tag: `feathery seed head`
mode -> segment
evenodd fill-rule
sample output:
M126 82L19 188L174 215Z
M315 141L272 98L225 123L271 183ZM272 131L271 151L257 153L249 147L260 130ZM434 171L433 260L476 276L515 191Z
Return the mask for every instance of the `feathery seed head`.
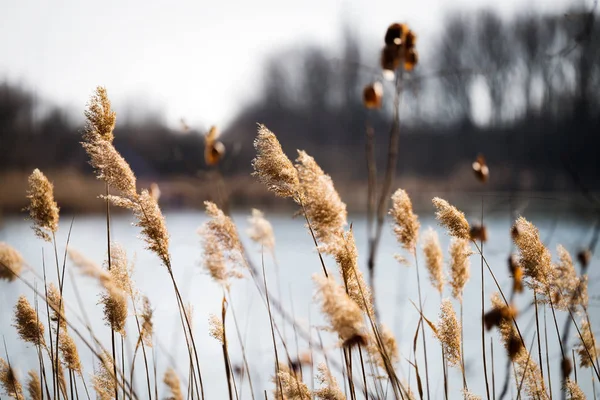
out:
M437 336L444 350L444 354L450 365L460 367L461 363L461 328L453 308L451 301L445 298L442 302L440 314L440 320L437 326Z
M519 250L519 262L524 270L524 275L530 279L529 285L536 290L545 293L549 283L552 279L553 270L551 266L551 256L549 251L543 244L539 236L539 232L537 228L523 217L519 217L515 223L512 231L515 244Z
M587 288L587 276L578 277L573 264L572 258L566 249L562 246L558 244L557 251L559 258L559 263L553 268L554 272L550 284L550 291L553 301L553 306L558 309L563 310L572 309L578 305L587 306L588 299Z
M129 198L136 198L136 178L130 166L115 148L111 142L108 142L98 137L95 137L90 140L83 139L82 146L87 153L89 158L89 162L95 170L97 179L103 180L112 188L116 188L125 196Z
M101 302L104 307L104 318L108 326L112 327L115 331L125 336L125 326L128 313L128 307L127 294L131 293L131 280L125 251L119 245L111 244L111 265L105 264L111 278L110 280L113 284L115 288L108 289L106 293L101 294Z
M586 400L587 398L583 391L582 390L577 383L569 378L567 378L565 382L565 386L568 398L566 399L571 400Z
M448 234L455 237L470 240L470 229L468 221L466 219L464 214L445 200L438 197L435 197L432 201L434 205L437 209L436 216L440 224L448 230Z
M580 333L581 331L581 337L578 336L579 341L576 350L579 356L580 366L588 368L592 366L594 361L596 360L600 351L598 344L595 339L593 332L587 320L583 320L581 324Z
M31 370L27 373L29 377L26 384L28 393L31 400L42 400L43 398L41 383L38 375L35 370Z
M22 388L22 386L17 377L14 370L9 365L4 359L0 357L0 384L7 395L16 399L24 399Z
M331 373L327 367L325 363L320 363L317 368L317 374L316 378L322 388L315 390L314 394L317 399L324 400L345 400L346 398L343 392L340 388L335 377Z
M423 240L423 249L426 260L426 266L428 270L431 283L441 295L445 281L443 274L443 257L437 233L433 229L429 228L425 233Z
M397 343L392 331L385 325L381 324L378 329L379 336L379 340L372 333L367 349L369 353L372 357L383 370L387 370L386 364L392 368L399 360L399 351Z
M114 137L113 132L116 121L116 113L111 110L111 104L104 87L98 86L91 98L88 104L88 108L84 112L86 119L85 136L87 140L96 140L100 139L112 144Z
M24 261L20 253L15 249L11 246L4 242L0 242L0 280L14 281L21 272L23 267Z
M450 266L451 276L452 295L453 297L462 301L462 294L464 287L470 276L470 261L469 257L474 253L471 250L469 241L465 239L452 238L449 251L451 260Z
M172 368L168 368L165 373L163 381L169 389L170 395L167 400L183 400L184 397L181 388L180 381L176 373Z
M78 352L77 347L72 337L67 333L66 329L60 330L59 344L59 348L62 354L63 358L63 362L66 368L74 372L81 373L81 368L82 368Z
M410 251L414 251L416 246L420 225L417 215L413 213L412 203L407 193L403 189L399 189L392 195L392 208L388 213L393 216L395 223L393 229L398 241L402 244L404 248Z
M60 321L60 328L66 328L67 326L66 320L64 317L64 300L63 300L59 290L51 281L47 289L47 298L48 304L51 310L51 321Z
M29 205L25 210L29 211L29 216L33 221L34 224L32 228L37 236L48 242L52 241L50 236L58 230L59 214L59 209L53 195L53 186L46 177L39 169L35 169L28 179L29 188L27 192L27 197L30 201Z
M462 389L461 391L463 395L463 399L466 400L480 400L483 398L480 396L476 395L469 391L465 389Z
M37 313L25 296L20 296L15 307L14 318L13 320L19 336L24 341L36 345L45 345L44 334L44 326L39 319Z
M275 238L272 226L261 211L257 209L252 209L252 215L248 219L250 225L247 232L251 240L259 244L268 250L273 251L275 244Z
M111 356L108 352L104 351L100 356L101 358L98 363L96 370L96 372L92 378L92 383L98 399L103 400L109 400L114 399L116 381L113 372L114 362Z
M276 137L266 126L259 124L257 137L254 141L254 146L257 152L256 158L251 162L254 169L253 175L258 177L259 181L267 186L267 188L278 196L286 198L291 196L297 203L300 199L300 185L297 171L288 157L284 154L280 144Z
M278 375L272 379L275 385L274 396L275 399L295 400L309 400L313 398L306 384L301 381L298 376L285 365L280 363Z
M511 360L515 360L528 352L524 347L516 329L513 323L513 319L516 315L516 311L511 307L508 308L498 293L494 293L492 297L492 310L486 313L485 321L488 331L493 326L498 326L504 345Z
M154 331L153 330L154 325L153 322L153 311L151 307L149 299L145 295L143 298L143 310L141 316L142 321L142 325L141 336L145 346L152 347L153 345L153 339L152 341Z
M224 345L225 341L223 321L219 317L214 314L209 314L209 332L210 336L214 338L222 344L220 345Z

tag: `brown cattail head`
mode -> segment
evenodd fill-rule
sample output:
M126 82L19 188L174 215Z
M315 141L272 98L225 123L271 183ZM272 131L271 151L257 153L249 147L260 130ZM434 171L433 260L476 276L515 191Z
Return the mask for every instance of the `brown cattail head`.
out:
M393 23L388 28L385 35L385 45L395 45L399 46L405 44L405 40L409 31L407 24Z
M255 242L259 244L266 249L273 252L275 245L275 237L271 223L266 219L261 211L257 209L252 209L252 215L248 218L249 226L247 232L250 238Z
M26 209L34 224L32 228L37 236L48 242L52 241L50 236L58 230L59 214L59 209L53 195L53 185L49 182L47 178L39 169L35 169L28 179L29 188L27 192L27 197L30 201L29 205Z
M44 327L38 317L37 313L25 296L20 296L15 307L14 318L13 320L19 336L24 341L36 345L45 345L44 334Z
M459 238L466 239L470 239L470 227L463 213L450 204L445 200L438 197L435 197L432 201L434 205L437 209L436 213L436 217L441 225L445 227L448 231L449 235Z
M598 344L596 340L589 324L587 320L583 320L580 327L581 336L578 335L579 341L576 350L578 354L581 367L585 367L587 368L591 367L597 358L600 351Z
M205 151L204 155L206 164L210 166L215 165L221 160L225 153L225 147L223 143L217 140L219 136L219 132L215 126L212 126L209 131L205 136Z
M443 257L437 233L433 229L428 228L423 237L423 250L426 261L426 265L431 283L441 295L445 283L445 279L443 273Z
M67 332L65 329L60 331L59 348L62 354L64 364L66 368L74 372L81 373L81 365L80 358L78 352L77 347L73 339Z
M520 337L513 323L513 319L516 315L516 310L512 307L506 306L506 304L497 292L492 297L492 310L488 312L484 318L484 321L489 330L493 326L497 326L503 339L504 345L511 360L515 360L522 357L527 351L524 347Z
M410 251L415 251L420 225L417 215L413 213L412 203L407 193L402 189L398 189L392 196L392 208L388 213L393 216L395 223L393 229L398 241L401 243L404 248Z
M486 163L484 156L480 154L472 164L472 168L476 177L479 181L483 183L487 182L489 175L489 169Z
M591 260L592 254L591 250L587 249L583 250L580 250L577 254L577 258L583 269L585 270L589 264Z
M471 250L469 240L453 238L451 242L449 251L451 260L450 264L452 295L453 297L462 301L462 294L464 287L470 276L470 262L469 258L473 253Z
M361 309L356 302L351 299L343 288L337 284L333 278L327 278L319 274L314 274L313 279L317 286L317 297L320 301L322 310L334 331L338 333L342 341L350 340L363 336L364 323Z
M116 121L116 113L111 110L111 104L108 98L106 89L98 85L88 104L88 109L84 111L85 116L87 121L85 129L85 139L96 140L100 139L112 144L114 137L113 132Z
M0 357L0 384L5 393L10 397L13 397L18 400L20 399L24 399L23 393L22 386L15 373L15 372L4 359Z
M258 177L259 181L267 186L268 190L272 191L278 196L286 198L289 197L298 202L300 199L300 185L297 171L288 157L284 154L280 144L275 135L265 126L259 124L258 134L254 142L254 146L257 152L256 158L251 162L254 169L253 175Z
M570 358L566 357L562 359L561 364L561 368L562 376L563 380L566 380L570 375L573 369L573 364Z
M368 109L376 109L381 108L382 104L383 90L383 85L379 82L375 82L366 86L363 90L363 102L364 106Z
M169 389L170 394L168 398L170 400L183 400L184 398L183 392L181 390L181 386L180 381L176 373L172 368L168 368L165 373L163 381Z
M28 378L26 386L27 387L27 391L31 400L42 400L43 398L42 389L40 380L39 376L35 370L30 370L28 373Z
M471 240L485 242L487 242L488 237L487 233L487 229L485 225L482 225L476 224L471 226L470 231L470 236Z
M490 330L492 327L499 326L503 323L512 323L512 319L517 317L517 310L512 306L507 306L501 303L497 303L493 308L484 315L484 322L487 330Z
M419 61L419 57L416 49L407 49L405 50L404 59L404 69L409 72L413 70L418 63Z
M389 45L386 45L382 50L380 61L381 68L385 71L390 71L393 73L400 65L402 57L402 47L398 45L393 44Z
M523 217L519 217L513 227L513 240L519 250L519 262L524 270L524 275L530 279L529 284L535 289L545 293L548 287L548 283L552 281L553 270L551 266L551 255L540 239L538 229Z
M338 384L335 378L324 363L320 363L317 368L317 375L316 377L318 382L321 386L321 388L315 390L314 394L317 399L324 400L345 400L346 397L341 389Z
M303 207L314 231L323 252L333 254L339 245L342 233L347 222L346 204L342 202L330 176L325 174L313 158L303 151L298 151L298 157L295 161L303 197Z
M20 253L15 249L11 246L4 242L0 242L0 280L6 280L10 282L15 280L20 274L23 268L24 261Z
M461 367L461 328L453 308L451 301L448 299L444 299L441 304L440 319L438 323L436 336L437 336L444 350L444 355L449 364L454 366Z

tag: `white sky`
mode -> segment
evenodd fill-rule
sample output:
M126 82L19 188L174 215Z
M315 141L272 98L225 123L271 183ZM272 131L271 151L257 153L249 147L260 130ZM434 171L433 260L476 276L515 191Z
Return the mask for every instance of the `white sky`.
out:
M19 82L37 93L39 97L78 112L82 109L96 84L106 86L117 110L135 106L161 111L171 126L176 126L183 116L190 125L205 124L225 125L242 105L251 98L266 55L276 49L310 41L330 46L337 42L344 19L351 23L362 40L382 37L387 26L396 21L407 22L419 35L418 47L437 34L444 34L438 28L445 11L457 9L469 10L489 5L507 16L523 9L523 0L416 0L412 1L392 0L311 0L289 1L283 0L161 1L143 0L139 1L107 0L96 2L85 0L0 0L0 79ZM527 0L527 8L548 11L561 10L568 4L581 4L581 0Z

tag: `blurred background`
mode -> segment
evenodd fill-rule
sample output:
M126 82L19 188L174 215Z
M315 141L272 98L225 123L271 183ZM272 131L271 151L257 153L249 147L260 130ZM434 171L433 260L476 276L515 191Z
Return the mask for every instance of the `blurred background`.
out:
M5 214L20 211L25 204L26 176L37 166L55 182L56 198L64 211L86 212L102 210L102 202L96 198L102 185L95 181L80 142L85 104L97 85L105 86L117 112L116 147L129 162L143 187L157 181L162 191L161 206L168 208L194 208L215 197L215 171L227 181L226 191L233 206L282 205L249 177L256 123L263 123L276 133L289 157L296 158L295 149L305 149L331 175L351 210L364 210L366 197L354 195L366 180L365 142L367 126L373 127L377 164L383 169L392 117L393 83L384 81L384 108L368 111L362 104L362 88L375 81L382 81L379 61L385 30L391 22L406 22L417 35L418 67L404 78L401 112L401 135L397 182L415 196L435 190L462 193L484 190L494 192L549 192L572 199L583 190L594 191L600 187L596 157L600 111L600 40L596 4L591 1L460 1L449 3L433 0L403 4L392 1L306 1L298 3L264 1L253 2L133 2L106 1L100 6L75 1L2 3L0 21L0 115L0 181L5 189L0 192L0 210ZM207 166L204 159L204 135L214 124L219 130L227 152L216 168ZM472 178L471 163L479 153L485 155L492 177L484 187Z

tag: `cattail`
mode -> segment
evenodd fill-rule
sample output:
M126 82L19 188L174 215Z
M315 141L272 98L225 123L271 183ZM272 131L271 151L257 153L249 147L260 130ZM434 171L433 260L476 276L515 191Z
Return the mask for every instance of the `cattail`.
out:
M398 241L401 243L404 248L411 252L415 250L420 226L417 215L413 213L412 203L407 193L403 189L398 189L392 196L392 208L388 213L393 216L395 223L393 229Z
M90 140L103 140L111 144L114 138L113 132L116 121L116 113L111 110L111 104L108 98L106 89L104 87L98 86L94 94L91 98L88 104L88 108L83 112L86 118L85 137L86 141Z
M393 23L387 28L385 36L384 41L386 45L403 45L405 42L406 36L409 31L408 26L405 24L397 23Z
M322 388L315 390L314 394L317 399L326 400L345 400L346 398L343 392L339 386L336 379L333 376L327 367L325 363L320 363L317 368L317 374L316 378Z
M152 347L153 345L153 339L152 341L154 331L153 316L153 312L148 298L145 295L143 298L143 310L141 314L142 324L141 334L141 338L145 346Z
M519 250L519 263L524 269L524 275L532 280L528 283L536 290L544 292L548 289L548 283L552 281L553 270L551 266L551 254L541 241L538 229L523 217L519 217L515 223L512 230L513 238L514 242Z
M488 238L486 226L481 224L475 224L477 225L472 225L470 228L470 239L474 241L477 241L486 242Z
M587 268L592 257L592 253L590 249L586 249L584 250L580 250L577 254L577 258L581 265L583 269Z
M283 197L292 197L297 203L300 199L300 185L297 171L288 157L284 154L280 144L275 135L263 125L259 125L258 134L254 142L254 146L257 152L256 158L251 162L254 169L253 175L258 177L259 181L267 186L267 188L278 196Z
M363 315L359 306L346 293L344 289L337 284L333 278L327 278L319 274L314 274L313 279L317 286L317 296L321 303L322 311L331 325L334 331L338 333L342 341L349 343L363 337L363 330L364 326Z
M384 74L392 78L394 75L394 71L400 66L400 62L402 57L402 47L398 45L394 44L384 45L380 58L380 64L382 69L384 70Z
M592 331L590 325L587 320L583 320L581 324L580 333L581 331L581 337L579 337L579 342L577 346L577 352L579 356L580 366L588 368L592 366L594 362L598 357L599 348Z
M58 230L59 214L59 209L56 202L54 201L53 186L39 169L35 169L28 179L29 188L27 192L27 197L30 201L29 205L26 209L29 213L29 217L32 219L34 224L32 228L37 236L46 241L51 243L51 236Z
M488 180L489 176L489 169L486 163L484 156L480 154L472 164L472 168L476 177L480 182L484 183Z
M450 204L445 200L438 197L435 197L432 201L434 205L437 209L436 216L440 224L448 230L448 234L455 237L463 239L470 239L470 229L469 224L463 213Z
M14 371L4 359L0 357L0 384L7 395L16 399L19 400L24 398L22 386L17 377Z
M298 151L299 155L296 161L296 165L303 197L303 203L304 209L319 242L321 243L322 251L331 254L337 246L345 225L347 224L347 216L346 205L342 202L338 193L335 189L331 177L325 174L313 158L303 151Z
M15 280L19 276L21 272L23 267L24 261L20 253L15 249L11 246L4 242L0 242L0 280L6 280L10 282Z
M471 250L469 241L464 239L453 238L451 242L449 250L450 256L450 264L451 280L450 284L452 288L452 296L462 302L462 294L464 287L470 276L470 255L473 254Z
M98 399L103 400L109 400L114 399L116 384L116 378L113 373L114 361L108 352L104 351L101 355L95 373L92 378L92 383Z
M463 399L466 400L481 400L482 398L483 397L474 394L466 389L462 389L461 391L463 395Z
M441 295L445 281L443 274L443 257L437 233L433 229L429 228L425 233L423 240L423 250L426 260L426 266L429 273L429 277L432 284L438 291Z
M273 251L275 244L275 237L271 223L266 219L261 211L257 209L252 209L252 215L247 219L250 225L247 231L248 235L252 240L268 250Z
M23 341L31 343L37 346L40 345L45 345L44 334L44 327L39 319L35 309L31 305L25 296L20 296L15 307L14 318L13 320L19 336Z
M38 375L34 370L30 370L28 373L29 378L28 378L26 386L27 387L27 391L31 400L42 400L43 398L42 389L40 379Z
M60 321L60 325L61 329L65 329L67 327L67 323L64 314L64 302L61 295L59 290L54 283L50 283L47 290L47 301L49 306L51 310L51 321Z
M375 82L368 85L363 89L363 102L364 106L368 109L372 109L381 108L382 104L383 90L383 85L379 82Z
M127 261L126 254L123 248L112 243L111 248L111 264L108 273L111 277L111 281L114 283L115 289L102 294L100 302L104 305L104 319L113 330L124 336L126 320L128 315L128 302L125 293L132 293L131 285L130 272ZM105 269L109 268L107 263Z
M374 316L373 298L372 291L365 281L363 275L358 266L358 254L352 230L340 236L342 240L335 252L335 258L339 268L348 296L364 311L370 316Z
M302 381L297 378L299 377L285 365L281 364L276 378L273 379L275 386L274 397L275 399L304 400L308 400L313 399L309 389Z
M569 400L586 400L586 397L587 398L582 390L577 383L569 378L567 378L565 382L565 386L567 393L568 397L566 398Z
M59 344L59 348L62 354L63 358L63 362L66 368L74 372L81 374L81 368L82 368L78 352L77 347L72 337L64 329L60 331Z
M461 367L461 327L453 308L451 301L448 299L444 299L441 304L440 319L437 326L437 330L436 334L443 348L445 357L449 364L454 366Z
M179 378L176 373L172 368L168 368L165 373L163 381L169 389L170 394L167 400L183 400L184 397L182 392Z
M222 344L220 345L224 345L225 343L224 327L221 318L220 318L213 314L209 314L209 332L210 336L214 338Z

